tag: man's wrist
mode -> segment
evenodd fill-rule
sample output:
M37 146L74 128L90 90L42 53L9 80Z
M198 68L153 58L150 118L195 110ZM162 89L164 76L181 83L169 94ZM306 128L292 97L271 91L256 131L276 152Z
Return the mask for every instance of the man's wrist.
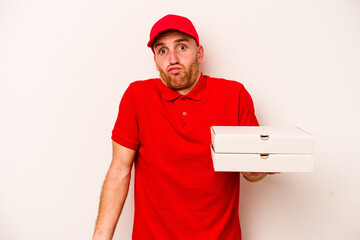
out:
M266 177L267 174L266 173L256 174L255 176L251 174L253 173L243 173L244 178L248 181L251 182L257 182L261 180Z

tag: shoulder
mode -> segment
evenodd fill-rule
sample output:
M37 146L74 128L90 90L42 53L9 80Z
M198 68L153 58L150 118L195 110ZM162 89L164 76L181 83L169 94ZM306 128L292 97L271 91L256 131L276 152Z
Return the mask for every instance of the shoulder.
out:
M144 96L144 97L149 95L150 94L158 93L159 91L159 83L160 79L153 78L155 79L139 80L135 81L131 83L130 84L126 90L126 92L129 92L129 94L137 97Z
M209 76L205 76L207 79L207 83L209 88L218 91L224 90L232 92L233 91L237 92L242 90L244 87L244 85L243 84L239 82L234 80L230 80L222 78L211 77Z
M138 113L142 107L151 102L154 102L155 97L156 99L160 94L159 95L158 81L159 79L155 79L139 80L135 81L129 84L129 85L123 94L121 100L120 105L127 106L125 105L131 106L131 107L135 113Z

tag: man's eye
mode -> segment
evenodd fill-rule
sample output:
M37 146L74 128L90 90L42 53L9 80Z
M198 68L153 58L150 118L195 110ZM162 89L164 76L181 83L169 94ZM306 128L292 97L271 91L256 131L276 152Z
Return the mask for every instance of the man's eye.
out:
M183 50L182 51L186 50L187 47L184 45L180 45L179 48L179 50Z
M165 54L166 52L166 50L164 49L160 49L159 52L161 54Z

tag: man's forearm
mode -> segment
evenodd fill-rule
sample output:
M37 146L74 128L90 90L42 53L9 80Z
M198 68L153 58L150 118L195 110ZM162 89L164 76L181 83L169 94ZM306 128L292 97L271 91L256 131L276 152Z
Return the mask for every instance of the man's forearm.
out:
M93 240L111 240L113 236L116 226L117 222L122 211L123 206L128 192L130 179L130 171L122 175L114 171L116 170L109 170L103 185L100 201L98 217L97 220Z

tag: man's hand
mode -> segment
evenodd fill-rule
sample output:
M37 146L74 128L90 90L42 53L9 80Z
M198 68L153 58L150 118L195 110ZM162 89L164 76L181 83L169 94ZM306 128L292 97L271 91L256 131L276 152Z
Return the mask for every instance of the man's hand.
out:
M245 179L251 182L257 182L261 180L267 176L267 174L278 174L276 173L275 173L271 172L273 173L257 172L242 172L243 175Z

